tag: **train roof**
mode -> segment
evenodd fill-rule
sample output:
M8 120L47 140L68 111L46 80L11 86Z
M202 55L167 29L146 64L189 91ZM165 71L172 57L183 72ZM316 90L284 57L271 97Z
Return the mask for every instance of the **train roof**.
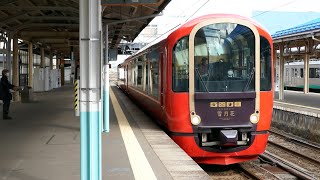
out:
M257 27L257 28L266 32L266 30L259 24L253 20L249 18L234 14L207 14L209 15L204 15L191 20L186 22L181 23L177 25L163 34L161 35L153 41L151 42L147 45L142 48L131 56L129 57L133 57L141 53L147 49L160 42L168 38L169 34L170 35L181 28L188 27L192 27L199 23L200 22L214 17L219 18L237 18L249 21Z

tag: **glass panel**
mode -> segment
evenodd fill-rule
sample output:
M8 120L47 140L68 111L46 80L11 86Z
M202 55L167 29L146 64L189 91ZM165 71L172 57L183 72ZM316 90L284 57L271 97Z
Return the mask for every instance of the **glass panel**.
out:
M238 24L230 23L219 23L202 27L195 35L195 51L194 49L195 57L195 92L232 92L251 91L255 91L255 71L254 67L255 61L254 59L255 55L255 40L253 32L247 27Z
M316 68L316 77L314 78L320 78L320 68Z
M153 49L150 53L150 82L149 91L151 95L157 98L159 97L159 63L159 54L158 49Z
M137 86L137 72L136 59L132 61L131 65L131 69L132 75L131 74L132 80L132 84L130 85L135 86Z
M143 88L142 84L143 82L143 64L142 57L139 57L137 63L137 87L142 90Z
M148 88L147 90L148 84L148 61L146 57L146 55L141 56L143 57L138 57L142 59L143 68L142 71L142 81L143 89L141 90L148 92Z
M309 71L309 78L316 78L316 68L310 68Z
M271 68L271 48L270 44L267 39L261 36L260 37L260 59L261 57L260 63L261 67L260 72L261 70L260 79L260 90L263 91L270 91L271 89Z
M186 92L188 91L189 81L189 61L188 52L189 48L188 43L189 39L188 37L184 37L178 41L175 45L173 49L172 66L172 75L173 73L172 85L173 91L178 92ZM201 51L200 48L199 51Z

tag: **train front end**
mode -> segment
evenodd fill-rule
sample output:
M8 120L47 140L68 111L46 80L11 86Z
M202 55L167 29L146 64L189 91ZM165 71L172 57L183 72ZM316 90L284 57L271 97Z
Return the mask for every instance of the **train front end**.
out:
M272 88L272 58L270 36L262 30L247 20L239 18L212 18L201 22L194 26L189 35L184 41L189 46L183 46L183 38L178 42L174 48L173 53L173 72L174 76L173 83L173 89L184 88L180 85L187 82L188 92L188 103L189 123L192 128L192 136L173 136L173 138L187 153L199 163L210 164L231 164L245 161L257 158L258 155L264 152L267 142L272 114L273 95ZM185 67L188 78L180 78L175 74L180 64ZM187 47L188 54L184 51L183 47Z

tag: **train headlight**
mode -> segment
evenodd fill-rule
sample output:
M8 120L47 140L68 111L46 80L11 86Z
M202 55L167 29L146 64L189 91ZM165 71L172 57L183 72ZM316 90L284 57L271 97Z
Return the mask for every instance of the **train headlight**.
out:
M258 123L259 119L259 118L258 114L254 114L256 113L252 114L250 117L250 121L254 124Z
M196 126L197 124L198 126L201 122L201 118L197 115L194 115L193 117L192 115L191 123Z

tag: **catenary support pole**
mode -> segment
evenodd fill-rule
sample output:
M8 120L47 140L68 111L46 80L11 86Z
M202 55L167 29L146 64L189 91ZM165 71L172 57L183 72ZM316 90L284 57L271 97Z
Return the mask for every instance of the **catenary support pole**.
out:
M101 57L100 52L101 44L100 40L99 23L101 23L101 19L99 19L100 7L99 0L80 0L80 67L80 118L81 140L81 180L101 180L101 128L100 113L99 108L101 81Z
M105 132L109 132L109 72L108 57L109 59L108 52L108 25L106 25L105 28L105 54L103 66L103 70L104 76L103 81L104 79L103 94L103 131Z

